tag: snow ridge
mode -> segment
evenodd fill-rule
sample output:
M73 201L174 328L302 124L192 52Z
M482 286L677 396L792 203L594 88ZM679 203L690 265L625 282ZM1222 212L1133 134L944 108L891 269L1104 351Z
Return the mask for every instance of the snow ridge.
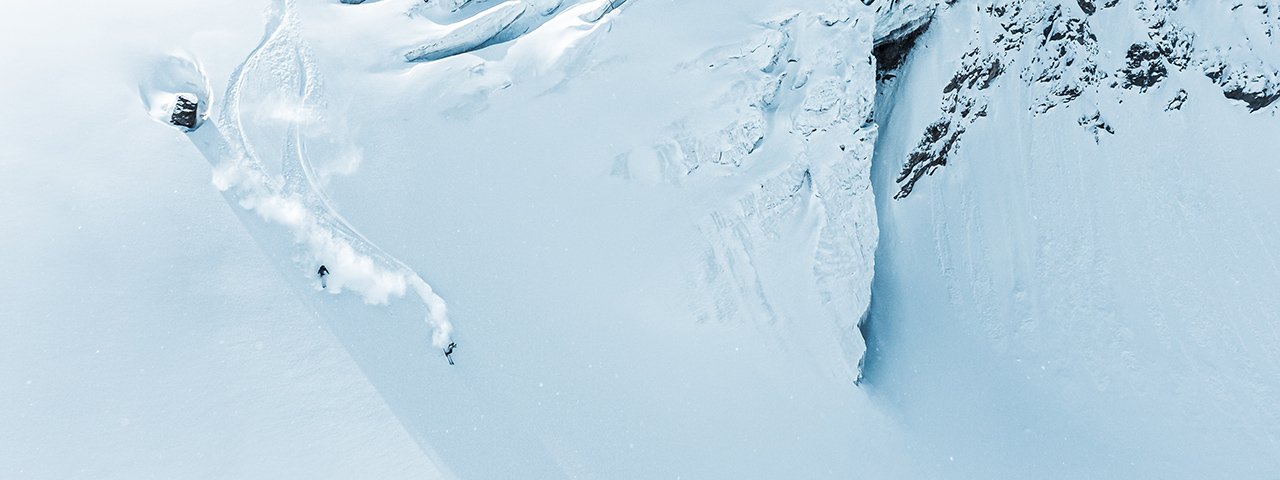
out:
M452 0L446 3L422 4L410 10L410 16L419 16L438 27L436 32L403 55L407 62L430 62L516 40L562 15L575 15L582 21L594 24L623 5L626 0L509 0L490 7L488 1Z

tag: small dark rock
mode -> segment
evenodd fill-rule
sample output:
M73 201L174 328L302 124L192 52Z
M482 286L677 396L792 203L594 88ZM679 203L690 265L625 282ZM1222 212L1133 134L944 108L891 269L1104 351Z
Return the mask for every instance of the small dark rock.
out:
M1166 111L1180 110L1185 103L1188 98L1188 92L1184 89L1180 89L1173 99L1169 102L1165 110Z
M1087 15L1091 15L1096 12L1097 8L1093 0L1077 0L1082 12Z
M1100 133L1103 132L1110 134L1115 134L1114 130L1102 117L1100 112L1096 111L1090 116L1083 116L1078 119L1078 124L1091 132L1095 138L1095 143L1100 142Z
M198 126L199 122L198 109L199 105L198 100L193 94L181 93L176 96L176 102L169 122L173 125L181 127L188 131L195 130Z
M1139 88L1144 90L1159 83L1169 74L1160 52L1156 47L1148 43L1132 44L1126 54L1127 64L1121 72L1124 78L1124 88Z
M876 44L873 49L873 55L876 59L878 80L884 80L892 77L891 73L899 68L912 50L918 38L927 30L929 22L924 22L918 25L910 25L903 28L914 29L900 32L896 31L887 36L890 40Z

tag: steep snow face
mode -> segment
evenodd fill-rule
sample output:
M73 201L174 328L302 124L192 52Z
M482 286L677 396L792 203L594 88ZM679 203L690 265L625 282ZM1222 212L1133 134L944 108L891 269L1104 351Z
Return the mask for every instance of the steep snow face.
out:
M957 476L1103 478L1220 476L1253 479L1276 471L1280 430L1280 351L1277 327L1280 237L1274 205L1280 176L1274 82L1280 54L1275 37L1276 2L1081 1L962 2L941 9L902 68L880 86L875 179L881 229L870 331L867 383L871 391L927 441L955 455L942 466ZM1009 462L991 462L991 451L1011 456Z
M254 478L422 478L435 470L334 334L321 325L211 186L209 165L177 129L166 126L170 96L151 97L158 92L205 94L204 77L219 90L261 35L262 4L242 1L174 2L160 0L128 3L45 2L8 4L0 20L0 60L6 67L0 90L0 255L5 273L0 282L0 479ZM140 101L140 92L158 108L158 119ZM192 55L169 56L184 49Z
M865 346L857 327L869 306L877 231L869 171L877 132L871 118L875 89L874 42L884 18L921 22L915 11L837 2L763 1L673 5L598 0L574 2L324 3L283 1L274 4L263 41L232 77L216 117L189 137L214 166L214 183L309 307L336 333L404 426L441 468L460 478L852 476L872 465L889 475L912 471L887 421L854 385ZM450 367L437 348L447 340L459 343ZM314 276L321 262L333 273L328 290Z
M16 335L0 339L0 402L1 441L0 477L215 477L231 462L241 477L294 475L301 444L313 476L490 478L1011 478L1255 477L1276 471L1280 364L1275 225L1275 147L1277 2L772 0L665 2L646 0L269 1L264 32L229 31L217 22L156 22L174 33L130 39L125 50L159 55L154 44L197 43L196 55L166 54L135 76L117 52L85 39L123 35L125 29L69 29L53 46L87 53L74 67L99 74L88 86L23 41L0 46L40 75L7 77L1 93L21 114L0 123L20 136L0 144L6 206L39 200L43 208L0 210L25 229L0 232L0 251L12 253L0 308ZM166 126L176 94L198 97L206 122L190 133ZM84 107L89 118L123 119L85 129L68 148L65 131L28 132ZM40 25L59 24L83 10L61 6ZM870 311L871 355L857 327ZM14 15L0 32L33 30ZM457 341L451 366L439 348ZM182 12L160 9L157 19L186 18ZM157 203L177 208L156 218Z

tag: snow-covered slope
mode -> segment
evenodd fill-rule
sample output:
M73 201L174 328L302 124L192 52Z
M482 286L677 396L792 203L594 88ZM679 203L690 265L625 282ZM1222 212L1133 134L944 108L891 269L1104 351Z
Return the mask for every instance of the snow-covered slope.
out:
M474 17L426 41L413 32L439 12L404 1L357 5L279 3L266 38L232 83L220 114L191 136L215 167L215 179L251 231L342 341L422 447L459 478L667 476L848 475L873 458L889 459L889 468L907 468L886 450L887 422L852 385L864 347L855 326L867 309L876 232L869 171L875 129L868 124L874 91L869 8L842 6L815 12L781 4L667 5L564 4L514 40L475 50L518 6L477 2ZM311 276L321 262L353 283L384 284L376 278L403 265L430 281L448 303L458 366L448 366L429 337L443 341L436 305L427 309L429 321L399 287L377 297L321 288ZM337 260L345 247L367 254L375 268L356 272Z
M1277 21L1275 2L961 2L940 12L896 77L881 84L875 183L883 234L877 261L867 378L871 389L929 440L955 450L957 469L969 476L1093 478L1265 478L1278 470L1280 422L1271 406L1280 403L1280 348L1276 342L1278 218L1273 209L1280 173L1277 106L1270 103L1280 51L1269 29ZM991 463L991 451L1009 452L1017 461ZM940 387L953 393L944 399L933 395Z
M1 417L0 478L396 477L437 478L1004 478L1262 477L1275 469L1280 352L1273 345L1275 218L1264 206L1274 198L1278 9L1274 0L1229 4L1134 0L956 0L659 2L652 0L270 0L189 7L157 1L136 18L104 7L22 5L30 14L6 17L6 39L45 38L51 25L80 26L38 48L10 40L0 52L29 70L0 80L9 109L0 125L19 134L0 144L5 224L0 243L12 273L0 282L0 320L15 334L0 341ZM203 124L189 133L165 124L178 94L199 99ZM49 55L60 50L84 55L74 63ZM456 343L450 366L440 348Z
M0 20L0 63L6 65L0 91L0 261L5 271L0 283L0 479L135 478L421 478L435 469L333 334L317 322L211 187L208 167L182 134L154 122L139 105L139 84L157 84L155 57L186 48L201 59L212 83L221 84L254 43L261 29L261 6L243 2L150 2L146 9L73 2L21 2L8 5ZM196 31L185 19L200 18Z

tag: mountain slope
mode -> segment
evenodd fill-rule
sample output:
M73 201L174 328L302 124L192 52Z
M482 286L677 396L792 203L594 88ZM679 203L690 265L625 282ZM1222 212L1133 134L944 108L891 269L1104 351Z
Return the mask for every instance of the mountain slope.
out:
M881 85L875 182L882 229L869 342L873 350L866 374L871 388L938 443L964 452L961 470L999 476L1114 477L1152 476L1257 478L1275 470L1277 419L1271 412L1280 364L1272 287L1280 280L1274 261L1276 216L1262 206L1275 200L1277 106L1268 103L1272 65L1280 65L1274 40L1260 29L1274 22L1274 5L1161 2L1101 2L1090 12L1086 2L994 2L943 8L897 75ZM988 451L1019 452L1008 469L994 468L985 456ZM941 386L963 394L942 400L929 397Z
M3 80L9 141L0 142L5 222L0 251L9 253L0 318L14 333L0 342L1 399L15 407L1 416L1 478L249 477L578 478L1005 478L1262 477L1275 469L1277 371L1274 234L1276 90L1275 0L1230 3L1090 0L909 1L775 0L684 2L601 0L272 1L259 5L154 6L140 13L28 4L7 24L4 56L30 68ZM206 121L191 133L166 124L177 94L199 99ZM51 25L75 26L42 44ZM77 51L74 63L49 52ZM451 366L441 349L455 341Z

